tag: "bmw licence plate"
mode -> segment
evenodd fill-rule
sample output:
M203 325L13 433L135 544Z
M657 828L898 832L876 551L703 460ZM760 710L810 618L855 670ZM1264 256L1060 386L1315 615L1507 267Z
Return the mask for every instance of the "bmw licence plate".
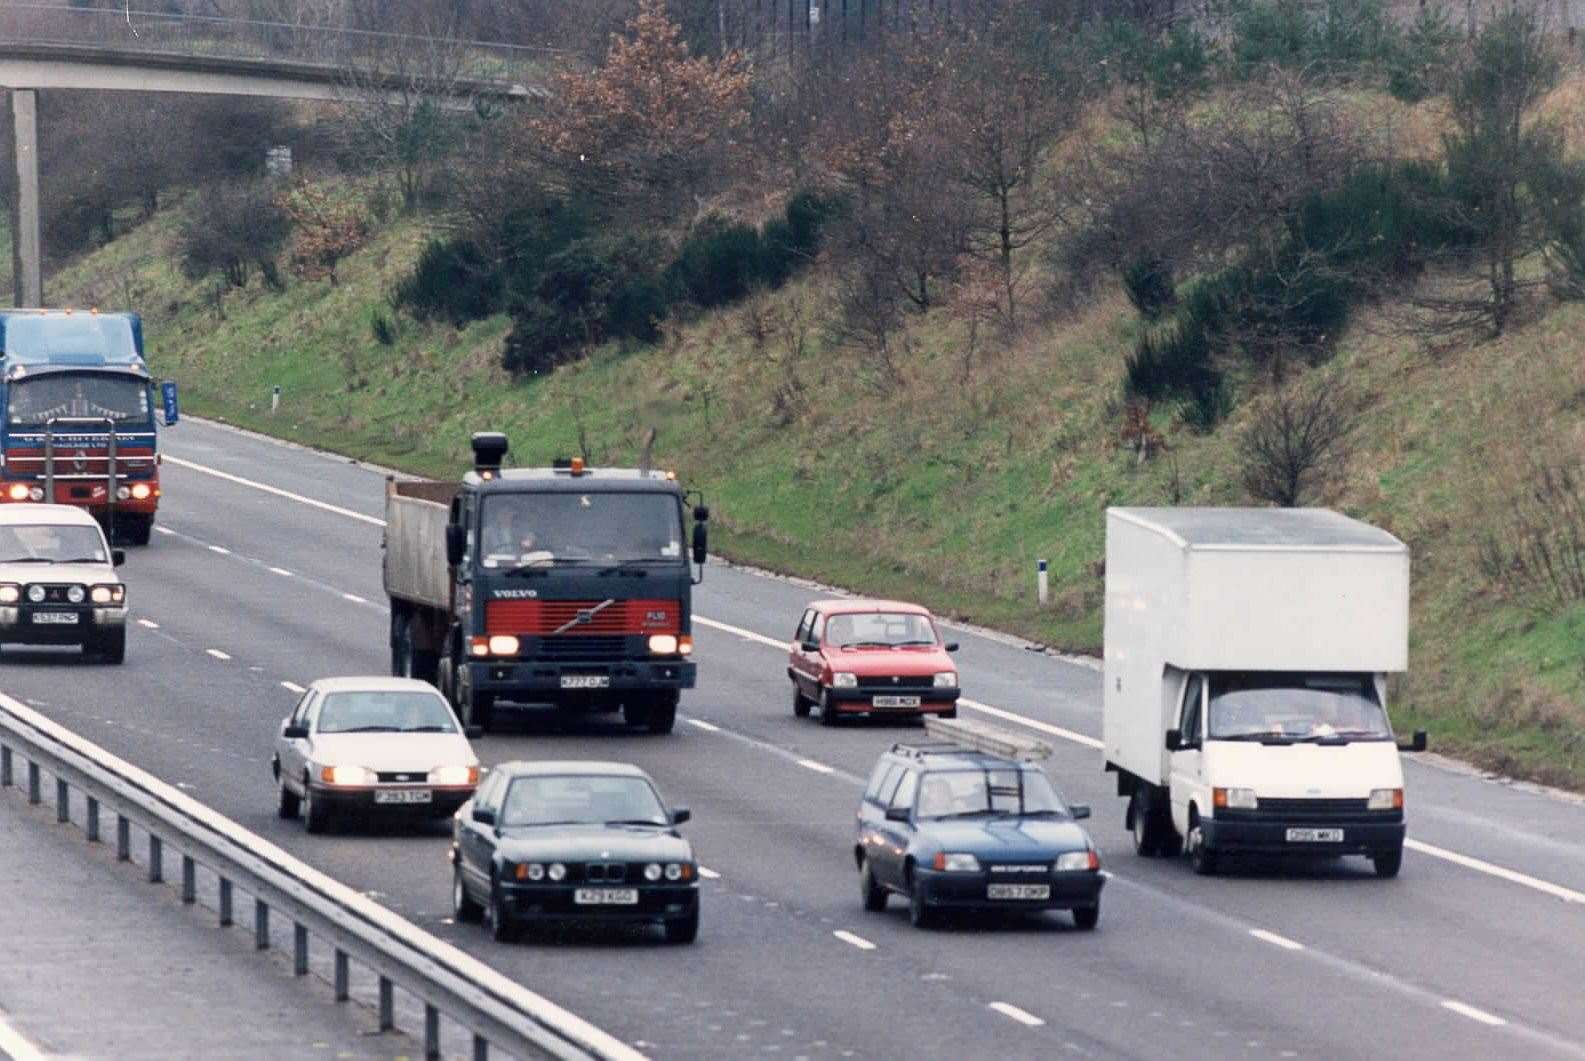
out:
M38 612L33 614L32 623L43 625L78 625L80 616L74 612Z
M987 898L993 900L1049 900L1051 891L1049 884L993 884L988 885Z
M873 705L878 708L916 708L920 706L921 701L919 696L887 695L876 695L873 700Z
M432 791L428 789L405 789L403 790L377 790L374 794L374 802L380 804L426 804L432 802Z
M563 675L560 680L560 688L565 689L599 689L608 688L610 684L610 676L602 675Z
M574 891L574 902L581 905L636 905L638 901L638 889L598 888L581 888Z
M1344 830L1335 828L1288 828L1286 832L1286 841L1292 843L1341 843L1344 839Z

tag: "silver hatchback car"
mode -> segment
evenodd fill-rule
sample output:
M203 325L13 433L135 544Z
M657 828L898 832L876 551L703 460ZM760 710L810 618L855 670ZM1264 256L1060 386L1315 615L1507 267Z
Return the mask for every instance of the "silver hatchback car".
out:
M361 812L433 819L448 817L472 796L482 770L468 740L481 734L477 727L463 727L440 692L424 681L386 677L340 677L317 680L305 692L290 716L282 721L271 764L279 790L279 816L291 820L302 814L309 833L323 832L332 816Z

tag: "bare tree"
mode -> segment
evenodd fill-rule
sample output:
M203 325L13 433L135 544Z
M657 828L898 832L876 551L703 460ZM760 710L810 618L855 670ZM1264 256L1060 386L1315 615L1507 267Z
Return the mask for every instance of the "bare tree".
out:
M1320 489L1340 476L1349 456L1350 441L1355 427L1355 415L1348 397L1335 386L1316 384L1304 388L1294 384L1276 390L1265 402L1243 434L1239 445L1244 486L1253 498L1284 507L1296 507L1312 499Z

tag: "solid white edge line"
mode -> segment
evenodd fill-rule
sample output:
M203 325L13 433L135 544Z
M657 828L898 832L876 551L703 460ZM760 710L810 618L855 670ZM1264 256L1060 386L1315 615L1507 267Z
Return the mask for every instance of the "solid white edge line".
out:
M209 648L205 650L207 654L218 660L225 661L231 660L232 656L218 649Z
M1525 886L1571 903L1585 903L1585 893L1571 889L1477 859L1412 839L1405 839L1405 847L1509 882ZM166 455L164 460L186 468L373 525L384 526L383 520L275 487ZM1006 720L1095 750L1104 748L1104 743L1095 738L968 699L960 699L960 704L972 710ZM691 618L694 623L777 649L786 650L790 643L696 614ZM157 525L154 530L164 533L173 533L166 528Z
M343 592L342 597L346 600L353 603L366 604L370 602L367 599L357 595Z
M175 533L172 529L158 525L157 525L153 528L155 532L166 535L170 535Z
M988 1008L1029 1027L1039 1027L1045 1024L1044 1020L1018 1007L1005 1002L993 1002L988 1005Z
M1456 1000L1444 1000L1441 1004L1443 1008L1460 1015L1491 1027L1499 1027L1507 1025L1507 1020Z
M15 1061L39 1061L45 1057L43 1052L6 1021L4 1017L0 1015L0 1056L6 1056Z
M708 722L701 720L690 718L686 719L687 723L707 732L720 732L720 727Z
M284 688L293 693L300 694L306 692L306 688L290 681L282 680L279 684Z
M866 939L846 930L835 930L832 934L836 938L861 950L868 951L877 949L877 945Z
M833 768L822 763L808 759L797 759L797 765L818 773L831 774L835 772Z
M1263 929L1254 928L1249 930L1249 934L1255 938L1285 949L1295 951L1301 951L1305 949L1304 945L1295 941Z
M137 620L138 624L148 629L159 629L159 624L151 620L141 618Z
M698 871L701 878L711 880L720 879L721 875L719 872L702 866L698 866Z
M282 568L276 567L268 567L270 572L283 577L292 577L292 572Z
M221 471L166 454L162 457L165 462L218 478L326 511L376 526L384 526L385 522L381 519L266 484Z
M208 545L207 548L213 552L222 555L230 555L231 551L229 549L216 545Z

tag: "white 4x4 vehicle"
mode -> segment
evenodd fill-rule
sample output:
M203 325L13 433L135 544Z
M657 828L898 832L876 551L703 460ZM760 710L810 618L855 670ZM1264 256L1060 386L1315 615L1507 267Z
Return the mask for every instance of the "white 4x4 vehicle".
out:
M99 524L86 511L63 504L0 504L0 644L79 645L86 655L119 665L124 660L126 639L126 589L114 569L124 561L124 552L111 549Z

